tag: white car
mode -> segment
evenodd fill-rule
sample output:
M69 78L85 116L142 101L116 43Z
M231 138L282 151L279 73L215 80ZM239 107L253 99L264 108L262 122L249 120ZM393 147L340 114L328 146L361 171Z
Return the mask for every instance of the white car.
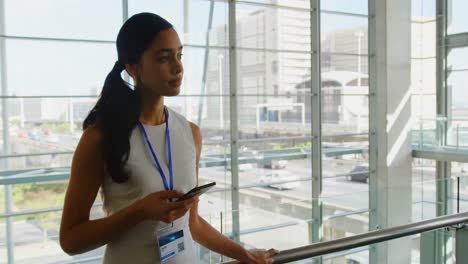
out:
M263 166L264 168L273 169L281 169L285 168L288 162L287 160L272 160L269 162L264 164Z
M248 170L253 168L252 164L239 164L238 167L240 172L245 172L243 171ZM230 171L232 170L231 165L231 164L232 163L228 162L226 168L229 172Z
M54 143L58 143L60 141L59 137L55 134L48 134L50 135L46 135L43 137L45 141Z
M260 183L273 183L267 186L272 187L280 190L287 189L292 189L296 188L300 185L299 178L298 176L293 175L286 171L276 171L272 172L269 172L266 174L260 177Z

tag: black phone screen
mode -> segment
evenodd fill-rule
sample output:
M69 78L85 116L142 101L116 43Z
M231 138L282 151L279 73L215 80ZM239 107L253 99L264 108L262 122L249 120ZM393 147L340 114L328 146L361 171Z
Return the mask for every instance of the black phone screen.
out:
M213 182L200 186L194 188L176 200L177 202L186 200L195 196L200 195L204 193L217 184L214 182Z

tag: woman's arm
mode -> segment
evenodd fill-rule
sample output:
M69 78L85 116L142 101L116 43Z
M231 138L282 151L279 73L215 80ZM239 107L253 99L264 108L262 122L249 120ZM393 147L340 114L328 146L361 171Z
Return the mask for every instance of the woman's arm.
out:
M190 216L189 220L190 228L194 240L211 250L246 263L272 263L270 257L280 252L274 249L271 249L267 251L253 251L247 250L238 244L226 237L214 228L201 217L198 215L198 203L196 203L194 207L190 210ZM196 167L197 177L198 179L198 168L202 146L202 139L200 129L195 124L191 123L192 132L197 152Z
M91 127L85 130L74 154L71 170L71 175L66 194L60 229L60 245L67 254L79 254L99 247L107 243L143 220L152 219L169 222L182 216L194 203L194 199L178 203L169 203L166 199L180 197L179 193L172 191L153 193L138 201L126 208L108 217L90 221L90 211L104 178L104 164L102 144L102 134L97 127Z

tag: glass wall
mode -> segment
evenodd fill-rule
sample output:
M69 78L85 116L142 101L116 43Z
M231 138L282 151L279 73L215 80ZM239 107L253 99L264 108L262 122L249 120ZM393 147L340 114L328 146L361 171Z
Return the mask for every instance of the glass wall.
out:
M468 54L468 47L459 47L450 49L447 58L447 90L449 102L448 103L450 108L449 117L449 130L447 135L448 139L448 144L460 148L464 148L468 147L468 120L466 115L468 107L468 95L465 86L467 80L468 64L464 59Z
M369 209L369 113L368 28L368 12L367 1L321 1L321 52L321 86L322 175L323 227L323 240L331 240L367 232L369 219L368 213ZM344 217L334 217L334 216L350 214Z
M413 142L418 147L429 147L437 145L436 127L437 118L436 103L436 0L412 0L411 25L411 97L413 124Z
M9 248L16 262L24 261L24 250L40 247L41 243L48 243L48 249L30 258L52 257L62 261L71 258L62 253L57 242L57 225L60 221L60 208L66 188L71 158L80 138L82 122L99 95L105 77L116 59L114 40L122 21L133 14L146 11L158 13L173 23L183 42L185 72L182 91L178 97L166 99L166 104L200 126L204 141L203 151L200 163L200 183L216 181L219 188L201 198L200 213L226 235L239 234L240 242L250 247L274 247L285 249L310 244L312 214L312 143L311 131L312 121L311 86L312 53L310 1L244 1L236 4L236 25L229 25L229 2L196 0L186 1L129 1L125 7L107 2L56 3L48 0L36 2L32 8L29 2L3 0L2 43L0 60L2 71L2 122L9 133L4 134L2 164L3 184L14 183L2 189L2 210L4 214L1 231L12 230L13 236L2 236L5 258ZM322 112L323 200L326 231L324 239L331 239L367 231L368 191L368 174L366 166L368 155L368 102L367 1L362 0L356 5L341 1L322 1L320 37ZM236 76L230 66L229 29L236 31ZM273 232L304 234L296 239L270 243ZM220 258L200 248L200 260ZM238 107L237 120L231 120L232 99ZM75 258L99 257L101 249ZM346 214L355 215L352 225L341 225L349 219ZM232 146L236 147L237 159L231 162ZM18 181L19 173L28 174L27 180ZM88 14L85 21L76 16L82 13ZM95 211L100 212L100 201L96 201ZM36 210L38 213L22 214L25 210ZM232 204L232 197L238 197L238 204ZM38 235L32 236L23 235L29 231ZM233 185L240 188L232 192Z
M122 22L131 15L141 12L156 12L172 22L184 45L185 74L180 95L165 101L167 105L201 127L203 138L203 149L200 165L200 184L213 181L218 182L215 190L201 197L200 214L219 230L249 247L288 249L309 244L318 229L325 241L367 232L369 228L369 98L369 27L368 0L320 0L320 27L316 27L313 1L305 0L208 1L204 0L151 1L129 0L120 5L112 1L34 1L0 0L0 58L1 104L0 207L0 263L6 262L9 256L17 263L28 263L52 259L56 262L94 260L99 262L104 248L73 257L65 255L58 244L58 225L73 152L81 136L83 121L100 94L104 79L116 60L115 39ZM437 144L438 133L436 101L436 0L412 0L411 79L411 98L415 145ZM447 140L450 145L466 146L464 113L467 103L464 86L468 64L463 60L468 54L466 46L447 50L447 85L451 119ZM413 221L428 219L436 215L436 165L434 160L414 158L413 163ZM467 33L459 10L463 10L464 2L452 0L449 4L448 34ZM313 124L320 126L320 168L313 166ZM221 257L199 246L200 263L221 261ZM321 113L313 113L313 87L320 87ZM315 230L312 212L316 204L323 204L319 217L323 225ZM464 175L464 164L452 163L452 176ZM93 207L92 218L103 217L99 198ZM319 70L320 82L312 77L316 57L320 58ZM352 253L355 259L369 259L367 249ZM320 194L313 184L313 174L320 175ZM234 24L229 23L229 8L235 8ZM228 35L235 30L235 38L230 40ZM237 106L237 112L232 113L233 106ZM286 239L277 240L278 234Z
M447 33L449 34L468 33L468 26L466 22L466 17L462 10L468 8L467 2L462 0L447 0Z
M449 0L446 7L447 17L447 42L450 42L446 50L446 82L447 104L448 109L447 114L448 121L447 144L459 148L466 148L468 144L466 133L468 125L466 115L468 107L468 94L464 88L467 80L468 65L464 59L468 54L468 36L467 17L459 10L468 7L466 1L453 0ZM451 41L455 39L460 39L457 42Z

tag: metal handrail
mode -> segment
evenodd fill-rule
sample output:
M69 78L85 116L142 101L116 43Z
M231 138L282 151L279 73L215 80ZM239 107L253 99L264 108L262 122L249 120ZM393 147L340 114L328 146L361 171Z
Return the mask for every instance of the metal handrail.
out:
M317 243L307 246L281 251L281 253L273 257L273 263L287 263L293 261L316 257L345 250L356 248L381 242L434 230L468 222L468 212L456 214L446 216L438 217L410 224L387 228L358 235L324 242ZM227 264L241 263L237 261L225 262Z

